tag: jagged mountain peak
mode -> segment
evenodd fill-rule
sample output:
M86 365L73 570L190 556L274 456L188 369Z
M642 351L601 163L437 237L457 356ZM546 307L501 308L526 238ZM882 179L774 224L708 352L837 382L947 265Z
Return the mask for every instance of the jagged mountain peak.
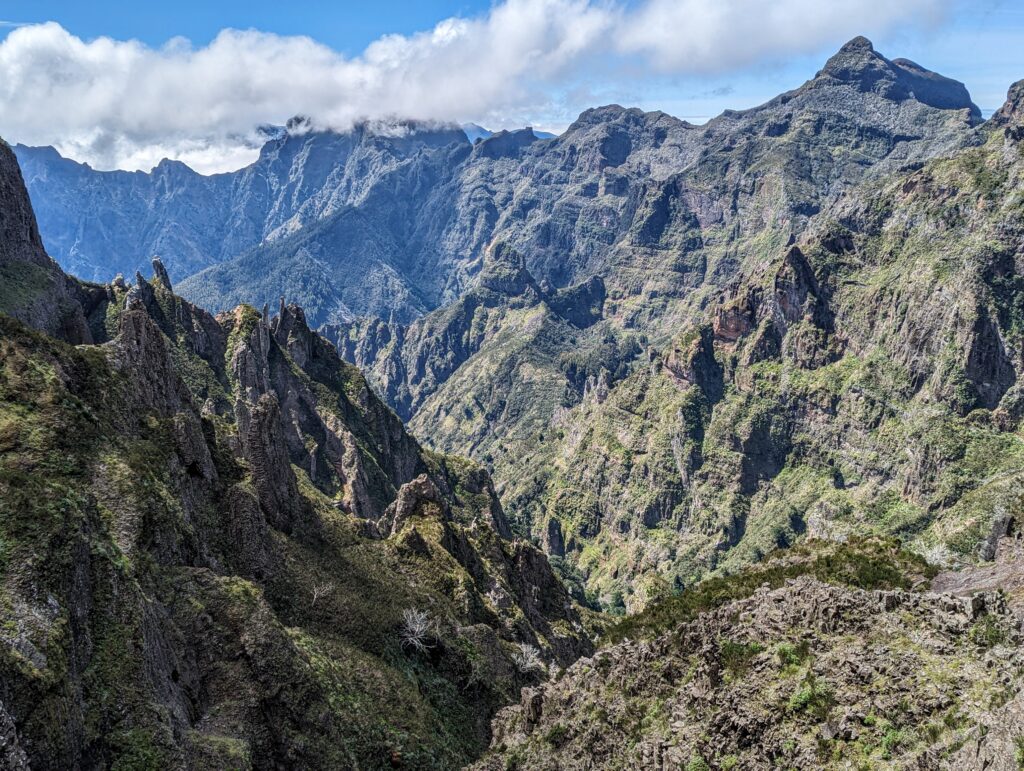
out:
M1024 80L1020 80L1009 86L1007 98L1003 105L993 114L990 120L991 124L996 126L1005 127L1008 136L1018 139L1024 136Z
M515 157L539 139L531 128L526 128L510 131L504 130L477 140L474 145L474 155L480 157L493 158Z
M0 139L0 201L3 205L0 209L0 265L14 260L34 263L49 267L52 261L43 252L42 242L17 161L9 145Z
M855 85L862 91L872 91L895 101L914 99L926 105L940 109L968 109L973 117L980 118L980 110L971 100L970 95L964 84L931 71L909 60L899 58L890 60L875 50L870 40L859 35L841 47L805 87L829 86L836 83Z
M568 136L595 126L610 124L641 125L646 124L652 124L664 119L680 125L690 125L661 111L645 111L636 107L624 107L618 104L609 104L584 110L568 128L563 136Z
M827 60L823 68L816 74L815 79L829 77L839 80L855 82L861 79L864 73L874 70L881 71L887 69L891 62L875 50L870 40L862 36L858 36L849 41Z
M171 281L166 269L160 257L155 255L152 259L153 275L155 280L159 281L168 291L173 289Z

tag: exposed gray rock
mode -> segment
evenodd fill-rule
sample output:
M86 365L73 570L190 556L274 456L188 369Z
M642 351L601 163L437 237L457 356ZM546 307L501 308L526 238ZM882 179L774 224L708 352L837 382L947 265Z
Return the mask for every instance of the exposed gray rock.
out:
M90 293L65 275L44 250L33 211L26 193L17 159L9 146L0 139L0 310L50 334L75 344L93 342L82 305L90 305L93 300Z
M15 723L0 700L0 764L10 771L30 771L30 766L27 755L21 747Z
M910 768L947 768L940 759L953 753L955 768L988 768L982 760L1012 757L1013 740L1024 728L1019 699L1020 627L999 594L978 595L969 604L948 595L928 596L899 591L869 592L824 584L803 576L777 589L763 588L750 597L708 612L651 641L626 641L574 663L565 673L535 689L523 688L520 704L505 709L496 717L491 754L473 768L588 769L621 768L765 768L781 762L791 769L844 768L863 751L866 757ZM996 647L975 633L980 626L999 635ZM888 730L888 748L877 757L872 753ZM952 710L960 717L951 725L943 725L940 718ZM1014 767L1002 759L994 768Z

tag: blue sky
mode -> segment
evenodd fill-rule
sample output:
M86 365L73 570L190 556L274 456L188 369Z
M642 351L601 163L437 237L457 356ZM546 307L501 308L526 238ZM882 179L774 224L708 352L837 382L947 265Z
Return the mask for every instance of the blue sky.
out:
M172 4L94 0L90 2L0 1L0 20L29 26L0 25L0 128L7 140L57 145L64 153L101 167L148 168L166 154L208 172L249 162L257 150L259 124L282 122L296 112L308 113L322 124L341 128L355 119L401 117L478 122L494 129L529 124L557 132L588 106L613 102L661 110L699 123L727 108L745 109L811 78L829 54L855 34L867 34L884 55L907 58L965 83L985 112L999 107L1011 82L1024 77L1024 2L935 0L563 0L300 2L180 0Z
M224 27L255 28L284 35L309 35L344 53L355 55L375 39L387 33L407 34L430 28L439 20L452 16L467 16L487 11L489 0L446 2L440 0L372 0L365 2L289 2L265 0L182 0L173 3L103 0L51 2L47 0L17 0L0 3L4 20L19 22L57 21L73 34L87 38L105 36L121 39L136 38L156 47L176 36L185 36L198 45L208 44Z

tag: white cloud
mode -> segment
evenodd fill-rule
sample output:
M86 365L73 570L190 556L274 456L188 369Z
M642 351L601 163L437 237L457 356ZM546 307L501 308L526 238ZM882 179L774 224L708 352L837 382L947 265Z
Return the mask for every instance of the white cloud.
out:
M714 72L746 66L781 56L815 52L824 42L860 34L872 34L909 21L919 25L937 24L947 10L948 3L937 0L758 0L648 0L627 22L619 39L620 49L646 54L653 65L666 71Z
M826 3L819 0L650 0L633 7L611 0L504 0L479 17L445 19L431 30L408 36L388 35L372 43L359 57L346 57L308 37L287 37L256 31L224 30L206 47L196 48L180 37L155 50L136 41L80 40L54 22L13 28L0 44L0 133L12 141L55 145L67 154L102 168L149 168L164 156L178 158L203 171L235 168L254 158L259 141L257 125L283 122L295 114L312 115L319 124L342 128L358 119L397 116L450 121L533 122L544 125L555 102L589 72L608 72L628 60L632 79L658 72L689 73L725 72L790 53L811 51L863 32L879 32L903 23L919 24L943 10L945 0L836 0Z

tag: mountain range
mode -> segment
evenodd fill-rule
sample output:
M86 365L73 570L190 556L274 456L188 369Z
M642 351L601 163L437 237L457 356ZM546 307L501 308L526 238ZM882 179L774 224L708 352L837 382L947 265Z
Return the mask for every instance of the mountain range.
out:
M17 621L6 666L19 686L0 692L0 739L9 712L28 758L42 746L70 762L102 762L128 751L105 736L146 737L145 749L179 761L265 754L279 763L379 765L385 755L412 767L549 768L632 767L743 768L905 764L970 768L977 757L998 765L1020 751L1019 626L1021 576L1014 544L1024 506L1024 250L1024 80L1010 88L1006 104L986 122L963 85L902 59L888 59L856 37L806 83L754 109L725 113L703 125L613 105L586 111L559 137L542 138L528 129L469 140L463 127L402 122L320 132L298 119L268 141L253 166L208 178L167 160L150 173L97 172L46 149L17 146L4 160L0 309L14 318L5 332L6 490L31 489L9 512L2 556L32 557L4 586ZM309 683L309 693L273 695L258 718L223 688L218 646L246 650L250 694L263 693L278 670ZM135 635L135 671L74 669L96 659L92 634L112 618ZM105 709L102 693L122 680L161 710L140 724ZM430 652L420 657L401 643L401 611L428 608L435 623ZM42 702L74 719L64 744L22 716ZM117 585L99 598L72 569L83 549L112 562L89 586ZM316 734L316 720L350 702L362 722ZM563 674L546 681L514 646L531 646ZM45 663L51 645L75 693L54 691ZM257 613L271 641L249 642L244 613ZM406 706L395 724L376 711L397 700ZM34 587L51 580L56 607ZM350 656L370 675L337 664ZM197 607L216 606L211 627ZM154 651L154 633L174 642Z

